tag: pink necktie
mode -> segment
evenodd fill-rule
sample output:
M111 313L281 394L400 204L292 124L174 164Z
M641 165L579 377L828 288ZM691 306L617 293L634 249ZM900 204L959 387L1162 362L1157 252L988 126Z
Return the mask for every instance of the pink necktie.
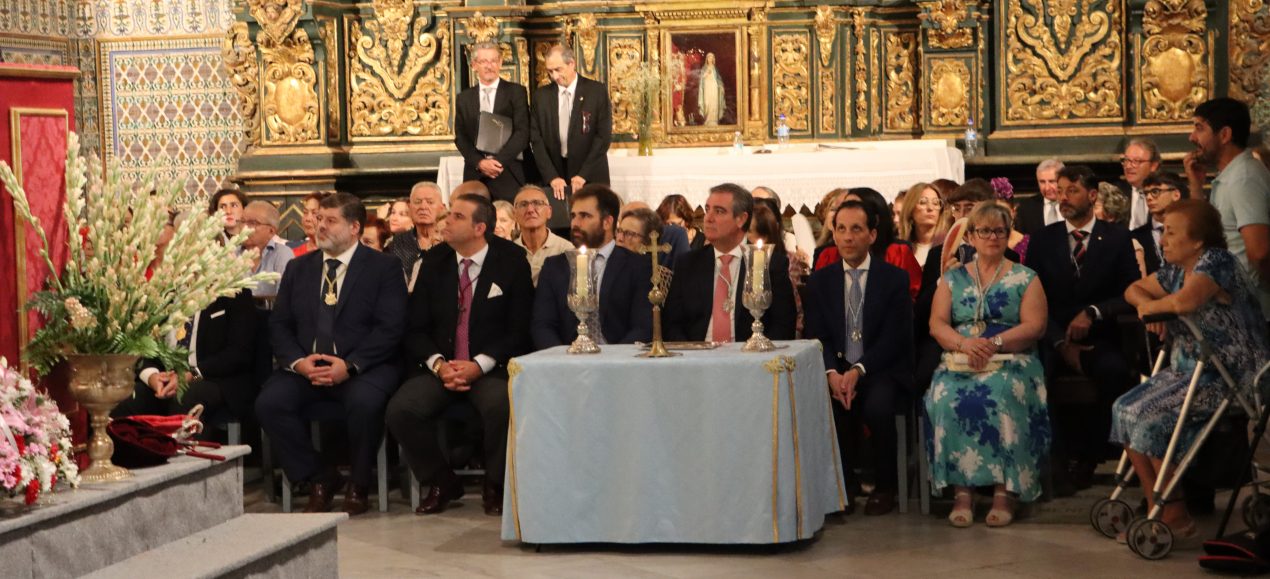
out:
M725 254L719 257L721 264L715 283L713 303L712 341L719 342L732 342L732 324L726 308L726 304L730 298L731 277L730 272L730 263L735 256Z
M472 259L463 259L461 275L459 281L459 316L456 328L454 360L469 360L469 319L473 296L472 287L472 281L469 275L469 269L473 263Z

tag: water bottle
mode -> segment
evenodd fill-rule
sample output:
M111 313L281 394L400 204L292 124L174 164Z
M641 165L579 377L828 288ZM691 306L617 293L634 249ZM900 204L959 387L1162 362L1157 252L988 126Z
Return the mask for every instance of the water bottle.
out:
M735 155L740 155L744 154L744 142L740 131L735 131L734 136L732 147L732 153Z
M969 118L964 136L964 158L972 158L977 156L979 149L979 139L977 131L975 127L973 118Z
M779 116L779 122L776 128L776 132L778 141L778 149L785 149L789 143L790 131L790 127L788 126L785 113Z

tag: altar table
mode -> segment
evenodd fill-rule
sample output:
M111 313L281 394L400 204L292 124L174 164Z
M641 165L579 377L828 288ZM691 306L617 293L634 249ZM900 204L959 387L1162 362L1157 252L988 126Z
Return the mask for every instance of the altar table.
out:
M609 154L611 188L628 201L644 201L655 209L665 196L675 193L684 195L693 207L703 206L710 187L725 182L733 182L748 188L765 185L778 192L783 202L797 210L804 206L812 210L828 191L841 187L870 187L880 192L889 201L915 183L947 178L960 183L964 181L964 160L960 151L944 140L909 140L905 141L859 141L817 144L811 143L792 144L768 154L753 154L760 147L746 147L745 155L735 155L729 147L655 149L653 156L639 157L635 149L612 149ZM440 159L438 179L444 197L463 180L463 159L454 155Z
M568 355L565 345L518 358L509 363L511 412L501 538L533 544L576 543L685 543L740 544L783 543L812 538L828 514L844 510L846 497L819 342L804 340L777 343L787 347L766 353L743 353L738 343L663 359L636 359L637 345L607 345L599 355Z

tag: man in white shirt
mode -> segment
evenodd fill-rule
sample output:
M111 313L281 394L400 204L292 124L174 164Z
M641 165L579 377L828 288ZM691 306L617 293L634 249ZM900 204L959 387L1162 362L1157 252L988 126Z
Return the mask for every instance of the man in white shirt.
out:
M285 241L276 236L281 214L273 204L266 201L257 200L249 203L242 213L242 224L253 231L242 246L247 250L259 250L252 273L267 272L282 274L285 270L286 266L294 257L292 249L286 246ZM279 281L259 282L252 292L254 298L271 298L277 295Z
M1161 159L1157 146L1151 140L1143 138L1135 138L1130 140L1120 160L1124 172L1123 177L1129 188L1131 213L1128 227L1131 231L1145 225L1152 217L1143 188L1143 183L1147 177L1159 170Z
M491 42L481 42L472 47L471 61L477 76L477 85L461 91L456 100L455 119L455 145L464 159L464 181L478 180L485 184L495 200L511 201L519 187L526 183L522 162L523 154L529 143L529 112L526 87L500 78L499 74L503 61L502 51L498 44ZM500 137L507 138L497 150L487 150L499 145ZM482 127L491 134L481 136ZM486 122L482 123L482 116L486 116Z
M525 185L516 195L513 207L520 234L515 243L525 249L530 266L533 283L537 286L540 271L546 259L573 249L573 244L550 230L547 225L552 215L552 210L548 195L542 188L535 185Z

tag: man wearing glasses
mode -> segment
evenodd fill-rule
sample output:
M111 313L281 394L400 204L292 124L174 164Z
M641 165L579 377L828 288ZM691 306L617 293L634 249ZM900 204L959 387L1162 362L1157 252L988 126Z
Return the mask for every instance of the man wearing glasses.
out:
M590 337L600 344L645 342L651 339L652 329L651 305L647 297L651 287L651 260L617 244L614 235L621 205L618 195L603 185L591 184L584 187L571 196L571 231L574 244L596 254L590 270L598 293L599 307L590 320ZM530 330L534 348L538 350L571 343L576 339L579 320L568 306L568 298L571 273L567 255L559 255L545 261L535 296Z
M1144 182L1147 177L1158 171L1161 164L1161 158L1157 147L1151 140L1140 138L1130 140L1120 160L1123 170L1123 178L1131 190L1131 213L1129 225L1129 230L1134 230L1148 223L1152 217L1144 191Z
M514 216L520 230L520 236L514 242L525 249L530 264L533 283L537 286L539 275L545 261L550 257L566 252L573 248L573 244L551 231L547 225L553 213L545 190L537 186L528 185L521 188L516 194L514 204Z
M462 91L456 100L455 145L464 158L464 181L480 181L487 186L494 200L511 201L525 180L521 159L529 141L529 113L526 87L498 78L502 63L502 51L496 43L483 42L474 46L471 53L473 67L478 77L478 84Z
M1160 242L1163 229L1162 215L1164 210L1174 202L1187 197L1187 182L1175 173L1163 172L1156 172L1147 177L1143 182L1142 189L1145 195L1151 218L1146 224L1132 230L1131 234L1144 249L1145 274L1149 276L1160 268L1164 262Z

